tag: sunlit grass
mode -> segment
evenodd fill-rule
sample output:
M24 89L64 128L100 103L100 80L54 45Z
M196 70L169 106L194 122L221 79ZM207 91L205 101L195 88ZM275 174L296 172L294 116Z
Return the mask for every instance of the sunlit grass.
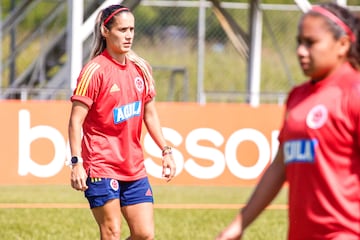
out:
M97 226L84 198L83 193L72 190L70 186L56 185L46 186L0 186L0 205L7 203L28 204L12 208L0 208L0 223L1 239L23 239L42 240L47 239L51 240L84 239L99 239ZM176 186L168 185L166 186L153 186L155 198L155 217L156 239L161 240L214 239L218 232L230 222L238 211L237 208L215 208L206 208L207 204L241 204L246 202L254 187L218 187ZM243 239L249 240L286 239L287 219L287 211L280 209L276 210L270 209L264 212L246 231ZM275 200L273 204L286 204L286 188L284 188ZM122 233L122 239L126 238L129 234L126 222L123 220ZM56 207L58 208L45 207L50 203L63 203L68 204L66 208ZM159 208L163 204L174 204L181 208ZM199 208L186 208L187 204L197 204ZM71 204L82 204L80 208L71 208ZM34 208L31 203L44 203Z

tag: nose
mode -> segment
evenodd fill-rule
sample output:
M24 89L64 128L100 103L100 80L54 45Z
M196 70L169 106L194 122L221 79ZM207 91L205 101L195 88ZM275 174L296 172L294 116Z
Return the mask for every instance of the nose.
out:
M306 56L308 54L308 50L306 46L303 44L299 44L297 47L297 51L296 51L298 56Z
M133 36L133 32L131 30L127 30L125 34L125 36L127 39L131 39Z

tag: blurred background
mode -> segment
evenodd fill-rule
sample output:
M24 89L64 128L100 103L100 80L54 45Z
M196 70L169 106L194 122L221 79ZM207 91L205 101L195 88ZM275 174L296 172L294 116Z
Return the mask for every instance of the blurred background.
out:
M296 84L305 80L299 68L295 54L297 23L302 12L298 5L289 0L259 1L232 0L222 1L132 0L128 1L70 0L1 0L1 10L0 55L1 59L0 80L0 99L43 100L67 100L72 92L74 78L79 72L79 66L87 62L92 42L93 17L105 5L111 3L121 3L132 9L136 20L134 50L151 64L156 82L157 101L213 102L249 102L249 96L253 93L258 94L258 103L283 103L290 88ZM343 2L355 11L359 11L360 0L348 0ZM258 79L258 86L253 86L254 77Z

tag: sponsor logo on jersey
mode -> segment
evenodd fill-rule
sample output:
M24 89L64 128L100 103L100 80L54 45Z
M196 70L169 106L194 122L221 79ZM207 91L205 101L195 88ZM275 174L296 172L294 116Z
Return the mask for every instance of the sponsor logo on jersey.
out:
M139 92L143 92L144 88L144 82L142 78L138 77L137 76L134 80L134 83L136 88Z
M120 89L117 84L113 84L110 90L110 94L111 92L115 92L120 91Z
M328 110L324 105L320 104L321 105L317 105L312 108L307 115L306 119L306 123L309 128L313 129L317 129L323 126L327 120L328 118Z
M140 116L141 112L141 101L135 101L137 102L130 103L126 105L124 105L114 109L113 111L114 119L114 123L117 124L127 120L131 118L136 116Z
M301 139L303 140L298 140L288 141L284 143L284 158L285 164L295 162L304 162L313 163L315 158L315 148L317 144L317 140L313 139Z

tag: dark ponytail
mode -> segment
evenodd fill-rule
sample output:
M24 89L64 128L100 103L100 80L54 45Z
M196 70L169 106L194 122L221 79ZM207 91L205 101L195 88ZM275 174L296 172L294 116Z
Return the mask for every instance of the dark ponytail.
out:
M359 70L360 70L360 18L356 16L354 16L354 27L352 28L354 33L356 37L356 41L354 43L353 42L348 56L349 58L349 60L353 67Z

